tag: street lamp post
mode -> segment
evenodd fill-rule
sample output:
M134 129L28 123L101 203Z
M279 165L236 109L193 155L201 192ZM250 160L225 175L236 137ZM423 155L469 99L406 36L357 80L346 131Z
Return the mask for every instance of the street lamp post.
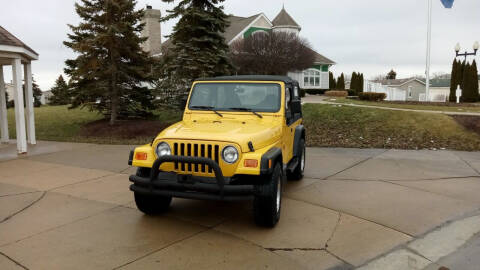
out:
M474 52L470 53L469 54L466 50L464 53L460 53L461 48L459 43L457 43L455 47L456 57L462 56L465 57L465 62L468 55L469 56L476 56L478 50L480 46L479 42L477 41L473 44L473 48Z

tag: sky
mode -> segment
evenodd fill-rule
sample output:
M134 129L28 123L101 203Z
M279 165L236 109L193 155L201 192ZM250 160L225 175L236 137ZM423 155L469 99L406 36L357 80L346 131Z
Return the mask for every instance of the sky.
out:
M272 21L284 4L286 10L302 28L300 35L309 41L313 49L338 63L330 69L338 76L342 73L351 74L353 70L364 73L366 78L372 78L380 74L385 74L393 68L397 73L399 78L425 74L427 19L427 0L337 0L333 1L321 0L226 0L223 4L227 14L246 16L263 13ZM40 59L32 63L34 77L43 91L48 90L63 71L65 60L74 57L72 51L63 45L69 31L67 24L77 24L79 19L74 9L75 0L1 0L0 25L5 28L39 53ZM431 63L431 73L450 72L452 62L455 54L454 47L458 41L463 49L471 51L473 43L480 38L480 0L456 0L452 9L445 9L439 0L433 0ZM143 8L148 4L164 13L173 5L164 3L160 0L137 0L137 8ZM162 35L168 35L177 21L162 23ZM10 67L4 67L5 81L11 81Z

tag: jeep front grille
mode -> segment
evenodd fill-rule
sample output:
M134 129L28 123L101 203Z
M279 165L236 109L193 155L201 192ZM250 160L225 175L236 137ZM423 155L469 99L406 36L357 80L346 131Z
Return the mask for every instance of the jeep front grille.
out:
M220 146L217 144L209 144L187 143L179 143L175 142L173 145L173 154L180 156L203 157L213 159L218 165L220 156ZM202 164L188 164L180 162L175 162L174 167L176 171L185 172L192 172L211 173L214 171L208 165Z

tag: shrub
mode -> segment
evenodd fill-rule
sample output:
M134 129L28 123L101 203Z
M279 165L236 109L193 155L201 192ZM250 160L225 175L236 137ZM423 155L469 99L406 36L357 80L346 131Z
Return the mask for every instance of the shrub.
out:
M300 89L300 97L305 97L306 91L304 89Z
M310 95L319 95L324 94L326 90L324 89L307 89L303 90L306 91L304 92Z
M348 96L356 96L357 95L357 91L352 89L349 89L348 92Z
M339 97L346 97L348 96L348 92L346 91L340 91L337 90L333 91L326 91L325 94L326 96Z
M362 92L358 94L360 100L373 101L382 101L386 98L386 94L384 93L365 92L364 92Z

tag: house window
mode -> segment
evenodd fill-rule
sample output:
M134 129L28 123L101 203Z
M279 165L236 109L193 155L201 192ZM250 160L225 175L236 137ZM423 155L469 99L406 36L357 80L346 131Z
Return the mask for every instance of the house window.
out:
M410 85L408 88L408 97L411 98L412 98L412 88Z
M304 78L304 85L305 87L312 86L320 86L320 71L312 69L310 69L303 72Z

